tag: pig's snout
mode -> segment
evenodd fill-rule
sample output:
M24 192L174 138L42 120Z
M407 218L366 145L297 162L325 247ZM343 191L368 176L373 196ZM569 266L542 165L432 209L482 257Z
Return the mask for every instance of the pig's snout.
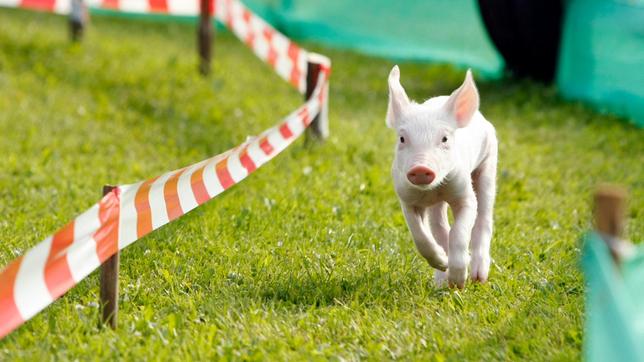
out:
M407 173L407 177L410 182L415 185L429 185L435 178L435 173L430 169L424 166L417 165L411 168Z

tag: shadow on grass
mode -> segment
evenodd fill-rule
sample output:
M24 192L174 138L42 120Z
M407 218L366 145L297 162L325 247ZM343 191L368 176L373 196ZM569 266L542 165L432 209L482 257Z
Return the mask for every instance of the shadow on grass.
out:
M272 280L256 284L257 290L253 293L265 303L272 303L277 302L300 307L325 307L356 303L360 305L376 305L380 307L391 308L408 304L410 299L410 293L420 288L428 298L439 301L449 294L446 289L434 287L433 281L422 278L421 274L409 271L399 272L384 271L377 267L365 266L348 271L328 271L322 263L311 270L292 270L287 274L278 275Z
M454 359L459 360L474 356L478 359L484 360L505 359L513 360L517 359L522 360L538 354L547 359L557 355L561 351L557 351L554 345L558 344L573 345L574 349L581 350L581 334L577 329L570 330L564 335L550 336L553 344L547 354L543 356L543 351L535 350L535 344L531 336L543 336L545 332L539 329L550 330L549 321L556 320L560 316L552 315L547 315L547 311L558 310L552 306L544 306L545 301L552 301L552 295L559 293L561 286L551 287L537 288L528 299L524 299L518 303L513 303L513 308L497 316L502 320L493 324L494 329L484 337L459 346L458 350L454 350ZM566 291L568 295L584 293L580 287ZM527 326L525 321L534 321ZM493 350L489 352L489 346L494 346Z

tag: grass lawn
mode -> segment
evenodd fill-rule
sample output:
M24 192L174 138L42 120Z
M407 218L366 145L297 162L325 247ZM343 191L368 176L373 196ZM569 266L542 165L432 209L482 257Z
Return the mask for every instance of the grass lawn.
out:
M491 281L484 285L469 285L462 292L434 288L430 266L416 252L394 193L389 170L397 135L385 127L386 81L392 62L306 44L307 48L327 55L334 61L330 99L331 138L324 144L307 145L301 140L239 185L181 219L139 241L121 253L120 327L115 331L98 328L98 278L96 272L0 343L0 360L187 359L313 360L317 359L500 360L579 360L583 337L584 283L578 265L580 235L589 227L591 193L600 180L622 183L631 189L627 235L634 240L644 240L644 133L614 117L599 114L581 105L561 101L554 89L525 82L479 82L483 113L496 125L501 145ZM127 184L196 162L225 150L272 125L301 104L301 97L229 34L217 35L213 75L209 80L197 76L194 26L95 17L83 45L70 45L64 17L2 9L0 19L0 268L13 260L99 199L103 184ZM401 64L402 81L413 99L448 93L460 84L465 72L445 66Z

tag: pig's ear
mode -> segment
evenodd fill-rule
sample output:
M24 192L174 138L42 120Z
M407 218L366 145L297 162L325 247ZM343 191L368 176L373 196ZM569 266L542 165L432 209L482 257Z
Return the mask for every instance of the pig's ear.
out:
M389 101L386 119L386 123L389 128L395 128L397 123L401 116L404 110L410 103L409 99L404 89L400 83L400 71L397 65L392 68L388 79L389 93Z
M467 126L479 107L479 95L470 70L468 68L465 79L463 84L451 94L445 105L445 110L449 117L454 121L457 128L459 128Z

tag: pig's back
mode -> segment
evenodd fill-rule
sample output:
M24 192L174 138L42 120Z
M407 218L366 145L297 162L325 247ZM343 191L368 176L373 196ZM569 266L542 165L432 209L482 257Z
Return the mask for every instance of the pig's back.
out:
M477 111L468 126L456 130L456 143L457 151L460 156L463 166L470 173L479 167L484 160L497 150L496 132L492 124L484 118L482 114Z

